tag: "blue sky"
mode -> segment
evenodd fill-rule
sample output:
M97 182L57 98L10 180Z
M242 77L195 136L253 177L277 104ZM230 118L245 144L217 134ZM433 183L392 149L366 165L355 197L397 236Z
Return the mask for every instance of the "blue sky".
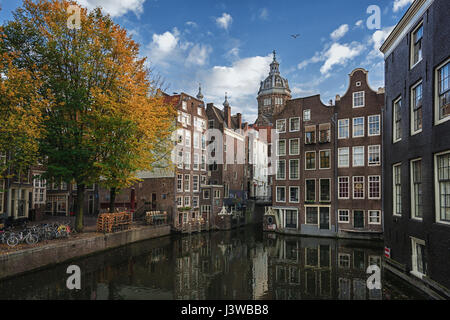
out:
M407 9L412 0L282 0L278 1L256 0L190 0L186 1L172 0L78 0L79 3L90 8L100 6L113 16L116 22L124 26L141 46L141 55L147 56L150 66L164 77L169 85L167 93L180 92L196 95L198 83L202 83L202 89L206 102L212 102L221 107L224 100L224 95L227 91L233 112L241 112L245 120L253 122L257 115L256 97L260 81L267 76L272 58L271 51L276 50L282 76L287 78L294 98L321 93L323 103L335 98L335 94L344 95L348 85L348 75L354 68L361 67L369 69L369 79L373 89L384 86L384 69L383 58L377 49ZM371 4L380 7L381 19L380 29L369 29L365 21L372 15L366 11ZM21 4L22 0L0 0L3 9L0 13L0 23L11 18L10 12ZM291 34L301 34L295 40Z

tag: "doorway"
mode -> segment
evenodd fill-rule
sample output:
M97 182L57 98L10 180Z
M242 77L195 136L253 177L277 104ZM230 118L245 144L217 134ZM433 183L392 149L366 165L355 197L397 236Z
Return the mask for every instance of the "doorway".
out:
M361 229L365 227L364 216L364 211L362 210L355 210L353 214L354 214L354 228L356 228Z

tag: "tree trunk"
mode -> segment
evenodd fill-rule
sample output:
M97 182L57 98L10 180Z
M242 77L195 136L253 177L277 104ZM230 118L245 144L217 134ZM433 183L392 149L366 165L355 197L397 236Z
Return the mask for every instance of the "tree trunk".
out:
M85 185L83 184L77 184L77 191L76 212L76 216L75 227L77 232L82 232L83 230L84 225L83 220L84 202L85 190Z
M110 202L109 207L110 209L110 213L114 213L115 212L115 208L116 192L116 188L114 187L113 186L110 190Z

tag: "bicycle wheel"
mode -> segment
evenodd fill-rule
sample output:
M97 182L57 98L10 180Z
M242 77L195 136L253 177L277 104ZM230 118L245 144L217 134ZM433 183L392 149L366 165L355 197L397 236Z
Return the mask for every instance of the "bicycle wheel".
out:
M33 235L34 234L30 234L26 236L25 240L28 245L32 245L37 243L38 241L38 240L37 236Z
M19 243L19 239L15 236L10 236L7 240L7 242L8 246L13 247L14 247Z

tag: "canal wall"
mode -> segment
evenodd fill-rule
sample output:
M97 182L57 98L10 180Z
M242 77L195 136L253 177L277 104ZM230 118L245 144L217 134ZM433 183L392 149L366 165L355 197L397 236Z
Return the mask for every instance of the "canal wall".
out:
M100 234L89 237L79 239L75 239L9 253L0 256L0 279L18 275L23 273L61 263L74 259L137 242L165 236L170 234L170 226L163 226L159 227L142 227L110 234Z

